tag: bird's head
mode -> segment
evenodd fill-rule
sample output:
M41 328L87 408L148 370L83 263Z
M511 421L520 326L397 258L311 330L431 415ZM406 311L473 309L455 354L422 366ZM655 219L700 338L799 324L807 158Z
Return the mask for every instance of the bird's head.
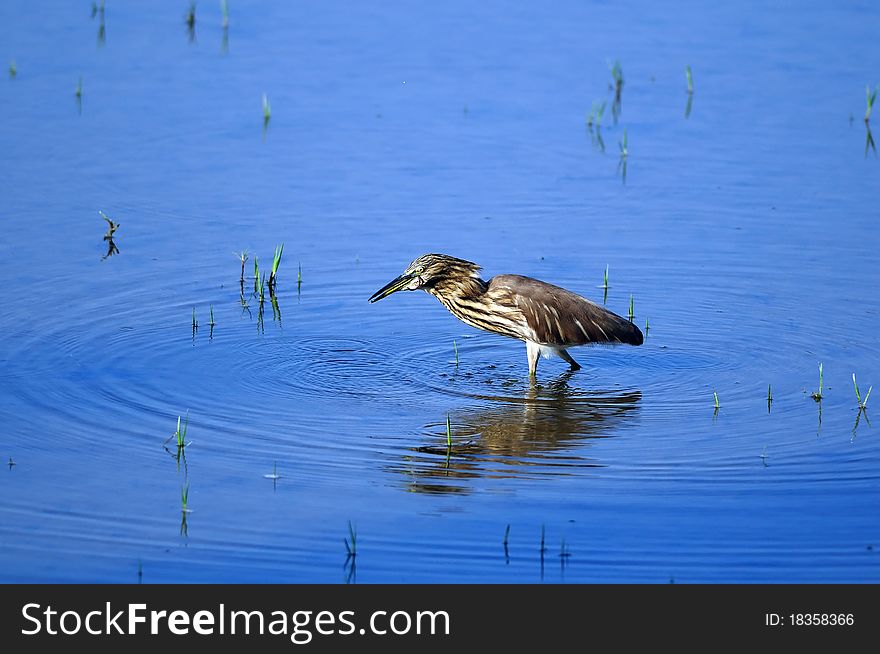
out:
M439 283L449 281L479 278L479 266L471 262L441 254L425 254L413 261L402 274L384 286L371 296L369 302L375 302L391 294L401 290L416 290L421 289L429 291Z

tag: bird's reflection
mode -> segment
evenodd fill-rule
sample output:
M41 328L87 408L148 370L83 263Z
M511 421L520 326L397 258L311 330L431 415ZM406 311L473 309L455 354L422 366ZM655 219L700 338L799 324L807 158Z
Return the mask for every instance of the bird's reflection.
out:
M519 396L482 396L480 406L451 412L452 447L447 447L443 423L443 442L415 448L391 468L407 477L407 489L414 492L435 493L468 493L471 487L466 480L482 477L522 477L552 474L570 474L576 469L603 467L599 461L574 450L589 440L613 436L621 423L634 417L641 398L640 390L585 390L570 386L573 371L568 371L551 382L531 385ZM436 434L441 426L434 423L426 427Z

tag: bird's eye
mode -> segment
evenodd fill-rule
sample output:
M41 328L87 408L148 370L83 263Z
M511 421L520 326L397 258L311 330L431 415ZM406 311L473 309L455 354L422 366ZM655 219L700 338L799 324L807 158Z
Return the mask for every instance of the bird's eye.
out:
M424 266L421 266L416 269L416 273L420 274L424 272L425 269Z

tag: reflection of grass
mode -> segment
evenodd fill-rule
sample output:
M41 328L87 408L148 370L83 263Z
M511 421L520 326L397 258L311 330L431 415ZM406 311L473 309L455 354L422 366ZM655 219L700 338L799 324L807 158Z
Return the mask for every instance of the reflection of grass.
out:
M872 385L868 390L863 401L860 391L856 381L856 374L853 372L852 377L854 389L857 399L859 410L862 411L866 410L867 403L872 389Z
M816 402L820 402L823 398L823 365L820 361L818 369L819 371L819 385L818 390L812 393L811 396Z
M17 74L17 68L15 60L11 60L9 64L9 74L10 78L15 78Z
M459 365L459 356L457 346L455 339L453 340L453 344L455 359L455 364L457 368Z
M451 424L449 414L447 414L446 421L446 427L447 447L447 451L450 451L452 447L451 430Z
M188 535L187 515L192 511L188 507L188 500L189 482L187 484L181 487L181 520L180 533L183 537Z
M357 533L350 520L348 524L349 537L344 539L344 543L346 548L348 558L355 558L357 555Z
M188 497L189 485L188 483L181 488L181 507L183 512L189 512L188 505Z
M564 537L562 537L560 545L560 555L559 553L560 558L564 560L570 557L571 555L567 545Z
M618 164L618 172L620 172L623 183L626 181L626 176L628 160L628 137L626 128L624 129L622 138L619 142L620 156Z
M223 30L228 29L229 25L229 15L228 0L221 0L222 24Z
M82 76L80 76L78 82L75 92L75 96L78 100L82 98Z
M346 579L347 584L356 583L357 532L353 527L351 521L348 521L349 538L344 539L347 554L345 559L344 568L347 572Z

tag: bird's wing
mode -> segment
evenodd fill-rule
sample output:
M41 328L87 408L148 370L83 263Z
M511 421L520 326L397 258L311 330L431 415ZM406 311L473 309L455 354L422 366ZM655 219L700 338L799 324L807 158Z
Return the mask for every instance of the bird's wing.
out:
M524 337L537 343L559 347L567 347L592 343L626 343L639 346L643 340L642 332L633 323L578 295L560 287L531 278L517 275L499 275L490 280L487 294L498 305L517 309L521 312L527 329Z

